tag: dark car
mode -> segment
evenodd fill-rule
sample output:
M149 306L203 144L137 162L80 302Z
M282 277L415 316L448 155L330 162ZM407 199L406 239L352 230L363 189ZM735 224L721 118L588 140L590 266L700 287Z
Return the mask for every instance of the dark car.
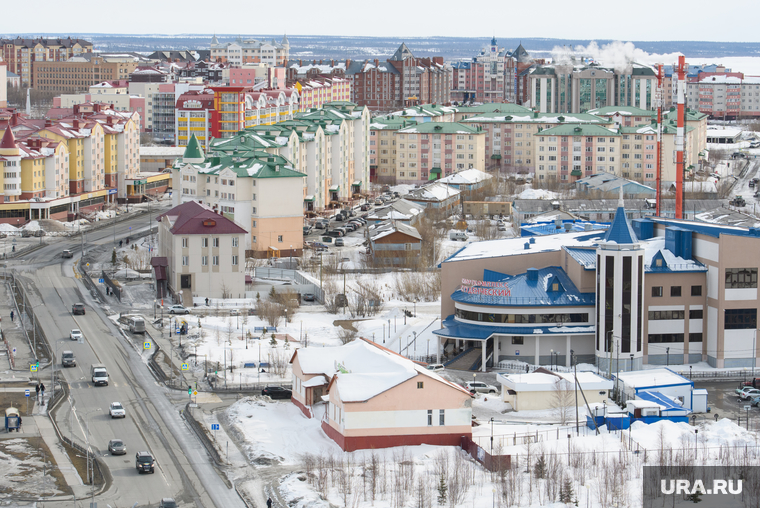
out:
M108 451L113 455L123 455L127 453L127 449L126 446L121 439L111 439L108 444Z
M153 473L155 472L154 465L154 459L151 453L146 451L136 452L135 466L139 473L148 472Z
M85 307L83 303L74 303L72 307L72 314L75 315L85 315Z
M371 206L370 204L362 204L360 208L361 211L366 211L370 210Z
M337 247L342 247L346 244L344 244L344 240L341 238L336 238L334 244Z
M292 391L278 386L268 386L262 390L262 396L268 396L273 399L290 399L292 395Z
M307 301L311 302L315 301L315 295L312 293L304 293L302 296L303 301Z
M329 237L337 238L341 237L345 235L345 231L336 230L332 230L325 233ZM323 236L323 240L324 242L324 238Z
M177 508L177 504L173 498L164 498L160 501L159 505L159 508Z

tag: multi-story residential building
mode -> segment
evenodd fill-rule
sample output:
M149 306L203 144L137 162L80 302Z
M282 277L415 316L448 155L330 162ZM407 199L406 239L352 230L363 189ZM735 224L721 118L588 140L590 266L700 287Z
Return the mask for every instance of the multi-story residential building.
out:
M397 155L396 160L395 183L416 184L426 182L433 173L437 178L450 175L458 171L471 168L485 169L485 132L479 128L457 123L428 122L399 129L395 134Z
M760 77L741 77L734 74L711 74L706 73L698 81L690 82L686 84L686 97L688 106L712 118L729 119L734 119L742 117L760 117Z
M224 79L225 69L229 69L226 64L217 62L200 61L196 62L189 62L177 72L180 80L191 78L200 78L203 82L218 83L222 83Z
M214 94L214 108L211 114L211 135L215 138L227 138L235 136L238 132L248 127L273 124L278 122L292 119L298 109L298 97L295 90L272 90L256 91L251 87L212 87Z
M180 146L186 146L191 136L195 135L203 148L208 149L211 138L211 114L214 109L214 94L212 89L206 89L202 91L185 92L177 99L175 115L175 145Z
M53 98L53 107L46 114L46 118L60 118L71 116L75 105L98 102L103 103L108 103L113 110L138 114L141 122L141 131L146 129L146 118L144 114L146 107L146 98L136 95L132 95L127 92L128 82L121 82L102 82L92 86L88 93L78 94L63 94Z
M80 55L74 56L65 61L35 61L33 65L34 81L34 88L45 91L52 91L64 93L80 93L89 90L90 86L105 81L126 80L145 58L138 54L124 53L113 54L103 53L85 53Z
M502 169L512 172L531 173L535 171L537 158L535 156L537 151L535 140L541 131L565 124L590 124L612 126L613 121L587 114L574 114L542 113L529 110L521 106L505 104L493 104L503 111L478 114L463 119L460 123L481 128L485 134L485 149L488 167L479 169Z
M535 162L535 174L538 181L571 181L572 177L579 178L603 171L619 175L621 160L621 134L616 130L597 125L585 124L566 124L539 131L534 137L536 149Z
M351 98L351 81L346 78L316 78L297 82L291 89L295 88L298 92L299 111L304 112L314 109L322 108L325 104L332 103L350 102Z
M389 116L395 117L417 123L434 122L454 122L458 108L451 106L443 106L435 104L426 104L418 106L410 106L398 111L393 112Z
M175 206L190 201L196 201L208 206L241 226L245 226L250 233L244 242L252 257L278 257L282 255L300 255L303 247L302 223L305 174L296 171L291 163L283 157L262 151L249 149L244 141L234 138L225 140L236 146L225 147L225 151L212 151L205 157L197 140L192 136L183 157L175 163L173 174L173 201ZM220 140L220 147L225 145L224 140Z
M7 88L9 84L9 80L7 74L7 64L2 60L2 56L0 56L0 108L5 108L7 105ZM15 86L12 83L11 86Z
M274 67L283 66L288 62L290 45L287 36L284 36L281 42L258 40L254 39L244 40L237 38L234 42L222 43L214 35L210 45L211 61L227 63L234 67L239 67L246 64L264 63Z
M369 149L370 165L370 181L385 184L392 184L395 182L396 166L396 131L407 126L408 121L396 117L390 116L378 117L373 118L370 127L370 145Z
M159 243L156 264L166 267L166 277L169 291L177 296L184 305L191 305L195 296L210 298L239 298L245 296L245 251L244 244L247 231L234 222L203 204L191 200L175 206L170 210L156 217L160 224L158 228Z
M92 43L81 39L61 38L51 39L47 38L25 39L18 37L14 39L0 39L2 46L2 58L7 64L10 71L20 76L21 83L25 86L34 87L38 86L35 76L35 62L64 62L73 57L88 53L92 53L93 49Z
M176 105L178 98L184 93L189 91L192 87L187 83L176 83L167 83L159 84L158 89L153 95L152 104L152 117L153 117L151 134L154 140L164 142L173 142L176 138L176 123L175 119Z
M451 100L458 102L482 102L486 103L515 102L515 78L516 62L509 51L498 47L495 37L491 41L489 46L481 50L480 54L468 62L458 62L452 65Z
M534 68L530 74L531 105L542 112L579 113L607 106L632 106L644 109L652 109L655 105L655 95L657 80L655 72L651 67L633 62L623 68L606 68L597 64L581 65L572 59L570 62L545 65Z
M135 96L139 96L143 98L145 102L145 110L139 115L145 119L143 125L145 132L153 132L153 109L155 96L159 93L159 89L162 84L171 83L171 75L165 70L155 67L141 66L129 75L128 93Z
M9 126L5 131L2 139L0 142L0 161L2 161L2 175L0 173L3 193L2 203L14 202L19 200L22 193L22 180L21 153L17 145L12 129ZM9 218L7 213L2 213L0 216L4 219ZM16 217L15 213L10 217Z

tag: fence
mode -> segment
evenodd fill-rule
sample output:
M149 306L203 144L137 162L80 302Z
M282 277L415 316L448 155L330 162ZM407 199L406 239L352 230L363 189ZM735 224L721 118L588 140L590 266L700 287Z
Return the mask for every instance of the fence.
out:
M108 276L104 270L102 272L102 277L107 286L109 287L118 300L121 303L121 287L113 282L109 276Z
M324 291L316 284L307 278L297 270L266 267L256 267L254 270L254 277L258 277L268 279L282 279L293 280L296 285L307 286L311 287L310 291L314 293L316 300L323 304L324 304Z
M466 436L462 436L460 444L461 448L488 470L494 472L511 468L511 455L504 455L494 456L485 451L485 449L481 447Z
M585 416L578 424L577 432L575 424L567 426L557 427L545 430L536 430L531 432L513 433L503 433L503 425L499 430L500 434L493 436L493 448L501 449L511 446L516 446L547 441L570 439L577 437L590 436L595 434L595 430L586 426ZM490 448L491 444L491 436L473 436L472 441L478 445L483 447Z

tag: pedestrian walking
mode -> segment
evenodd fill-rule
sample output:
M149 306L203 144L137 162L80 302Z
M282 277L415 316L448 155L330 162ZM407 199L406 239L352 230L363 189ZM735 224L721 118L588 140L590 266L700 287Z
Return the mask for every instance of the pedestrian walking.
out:
M36 399L39 403L39 399L40 387L39 383L38 383L35 388L36 394Z
M12 322L14 321L14 313L13 309L10 313L10 317Z
M42 405L44 405L44 394L45 388L44 383L41 383L40 386L40 392L42 401Z
M20 432L22 428L22 418L23 417L19 416L19 426L17 432Z
M273 503L271 499L272 498L268 498L267 503L267 508L271 508Z

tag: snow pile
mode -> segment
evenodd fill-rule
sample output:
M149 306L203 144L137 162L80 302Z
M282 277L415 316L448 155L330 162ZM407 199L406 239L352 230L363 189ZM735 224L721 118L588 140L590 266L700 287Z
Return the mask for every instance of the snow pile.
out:
M75 229L81 226L89 225L89 221L86 219L76 219L72 221L64 223L65 228Z
M13 234L18 233L18 229L10 224L4 223L0 223L0 232Z
M540 189L533 189L529 188L524 190L518 195L518 199L555 199L558 197L558 193L546 190Z
M22 229L24 229L28 231L38 231L42 229L38 221L31 221L23 226Z
M108 210L106 211L99 211L95 213L95 220L98 220L114 218L116 216L116 212L113 210Z

